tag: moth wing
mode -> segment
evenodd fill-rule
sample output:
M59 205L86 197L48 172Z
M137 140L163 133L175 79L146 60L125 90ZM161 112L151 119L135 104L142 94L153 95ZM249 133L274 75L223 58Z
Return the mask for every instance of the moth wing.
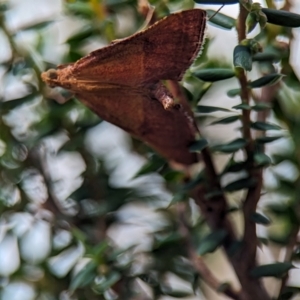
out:
M135 86L166 79L175 80L180 80L186 70L191 64L198 53L201 47L204 36L206 17L205 11L198 9L193 9L174 14L167 17L156 23L147 29L132 36L95 51L75 63L72 68L72 75L78 80L92 80L101 83L108 83Z
M196 154L189 151L189 147L195 138L196 131L193 125L181 108L177 109L176 108L165 110L159 101L150 98L143 90L133 89L129 88L107 88L98 93L77 93L76 96L99 116L103 119L123 129L139 139L147 143L155 150L169 160L184 164L191 164L197 162Z

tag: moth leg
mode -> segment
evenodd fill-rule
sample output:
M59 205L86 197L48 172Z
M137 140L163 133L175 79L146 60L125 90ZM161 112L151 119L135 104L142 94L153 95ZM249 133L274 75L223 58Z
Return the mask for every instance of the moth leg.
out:
M173 108L177 105L176 104L173 98L173 97L166 87L161 83L159 82L150 87L151 93L151 95L161 103L166 110Z

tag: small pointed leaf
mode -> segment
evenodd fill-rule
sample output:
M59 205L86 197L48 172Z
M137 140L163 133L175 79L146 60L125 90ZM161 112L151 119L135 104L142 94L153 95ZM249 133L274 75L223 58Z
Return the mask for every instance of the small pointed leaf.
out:
M254 156L254 160L257 165L262 167L263 166L269 166L271 164L271 160L269 156L268 156L264 153L255 153Z
M253 107L252 105L252 109L256 111L261 111L266 110L271 108L271 105L269 103L261 102L257 102Z
M251 108L251 106L245 103L241 103L241 104L234 106L231 108L235 109L250 110Z
M73 35L67 39L66 43L73 44L75 44L91 36L95 31L91 26L87 25L87 26L82 28L79 32L77 32Z
M169 296L173 298L186 298L190 296L193 296L191 292L185 291L169 290L171 291L164 291L164 293L162 294Z
M274 52L266 52L268 51L260 53L255 54L252 58L253 61L262 62L270 62L268 61L274 62L279 61L281 59L280 55Z
M240 116L238 115L234 115L236 116L232 116L225 118L223 118L223 119L212 122L211 125L220 124L229 124L234 122L240 119Z
M44 28L53 22L51 21L41 21L39 22L25 25L20 28L18 28L19 31L24 30L24 31L27 30L39 30Z
M288 262L282 262L280 263L276 263L259 266L251 270L250 275L250 276L255 278L266 277L277 277L279 278L286 274L290 269L295 268L292 263Z
M208 146L208 143L206 139L201 139L199 140L194 142L189 148L190 152L199 152L199 153L205 148Z
M210 22L224 29L228 29L229 30L236 26L236 21L235 19L223 14L219 12L215 13L217 12L213 10L206 10L209 21ZM210 17L213 16L212 18Z
M239 2L239 0L193 0L197 3L202 4L220 5L226 5L235 4Z
M213 82L228 79L234 77L235 75L234 71L230 69L212 68L210 69L204 69L193 72L193 75L202 80L203 81L209 82Z
M272 142L283 137L284 136L262 136L264 137L260 137L256 139L256 142L260 144L264 144Z
M228 173L233 172L231 173L238 172L239 172L246 169L247 167L247 162L242 161L240 162L235 162L233 161L231 162L226 166L222 172L222 174Z
M154 154L147 163L143 166L141 168L135 175L134 178L136 178L140 176L147 175L147 174L157 172L164 166L165 162L162 158L157 155Z
M84 17L91 18L94 14L93 10L89 2L82 2L76 1L78 2L67 3L67 6L66 6L68 10L77 15L83 16Z
M103 275L103 281L102 279L99 283L95 283L95 284L92 288L95 293L100 294L104 293L107 290L113 285L121 279L121 275L119 272L113 271L106 276L104 277Z
M237 68L241 68L247 71L251 71L252 69L252 58L251 53L249 47L241 45L237 45L234 49L233 60L234 66Z
M245 147L247 143L247 141L246 140L242 138L238 138L226 144L218 145L212 147L212 148L214 151L218 151L226 153L230 153L235 152Z
M246 32L249 33L255 28L258 23L257 12L255 11L253 11L249 13L246 20Z
M239 88L235 89L232 89L228 91L227 92L227 96L231 98L235 97L239 95L240 95L241 91L241 89Z
M284 75L276 73L272 74L269 74L258 79L254 81L253 81L248 84L249 88L260 88L264 86L268 86L276 84L277 82L281 80Z
M97 264L93 261L91 261L84 266L72 279L70 285L70 289L73 290L88 285L93 282L97 274L96 269L97 271Z
M13 109L21 105L31 101L33 100L35 95L31 94L30 94L26 96L21 98L9 100L8 101L0 102L0 107L3 112L8 111Z
M232 192L237 191L243 189L251 188L251 187L255 186L256 182L254 178L249 177L247 178L240 179L236 181L231 183L224 187L224 190L228 192Z
M214 252L222 243L226 237L227 235L227 231L222 229L213 232L204 237L201 241L197 251L199 255L205 255L203 254Z
M266 225L270 225L271 222L270 219L263 215L259 213L256 212L251 215L251 220L257 224Z
M196 107L196 111L199 113L210 113L214 112L219 111L229 112L230 110L220 107L212 106L207 106L199 105Z
M264 122L262 122L256 121L258 122L253 122L250 126L252 129L264 131L269 130L281 130L281 127L275 124L268 123Z

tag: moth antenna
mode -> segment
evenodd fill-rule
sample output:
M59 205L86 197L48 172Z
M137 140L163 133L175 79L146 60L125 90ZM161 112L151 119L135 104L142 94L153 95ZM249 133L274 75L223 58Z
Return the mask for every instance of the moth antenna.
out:
M155 7L149 4L148 10L145 21L144 22L144 23L138 31L138 32L141 31L145 30L149 25L151 25L153 19L155 8Z
M208 18L208 21L212 19L215 15L217 15L220 11L225 5L224 3L212 16Z

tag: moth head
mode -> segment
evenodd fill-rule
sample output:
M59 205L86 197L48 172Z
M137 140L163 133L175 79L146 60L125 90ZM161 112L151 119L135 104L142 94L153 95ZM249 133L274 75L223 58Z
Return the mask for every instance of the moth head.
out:
M59 86L58 79L58 71L54 69L50 69L47 71L42 73L41 75L42 79L45 83L51 87L54 87Z

